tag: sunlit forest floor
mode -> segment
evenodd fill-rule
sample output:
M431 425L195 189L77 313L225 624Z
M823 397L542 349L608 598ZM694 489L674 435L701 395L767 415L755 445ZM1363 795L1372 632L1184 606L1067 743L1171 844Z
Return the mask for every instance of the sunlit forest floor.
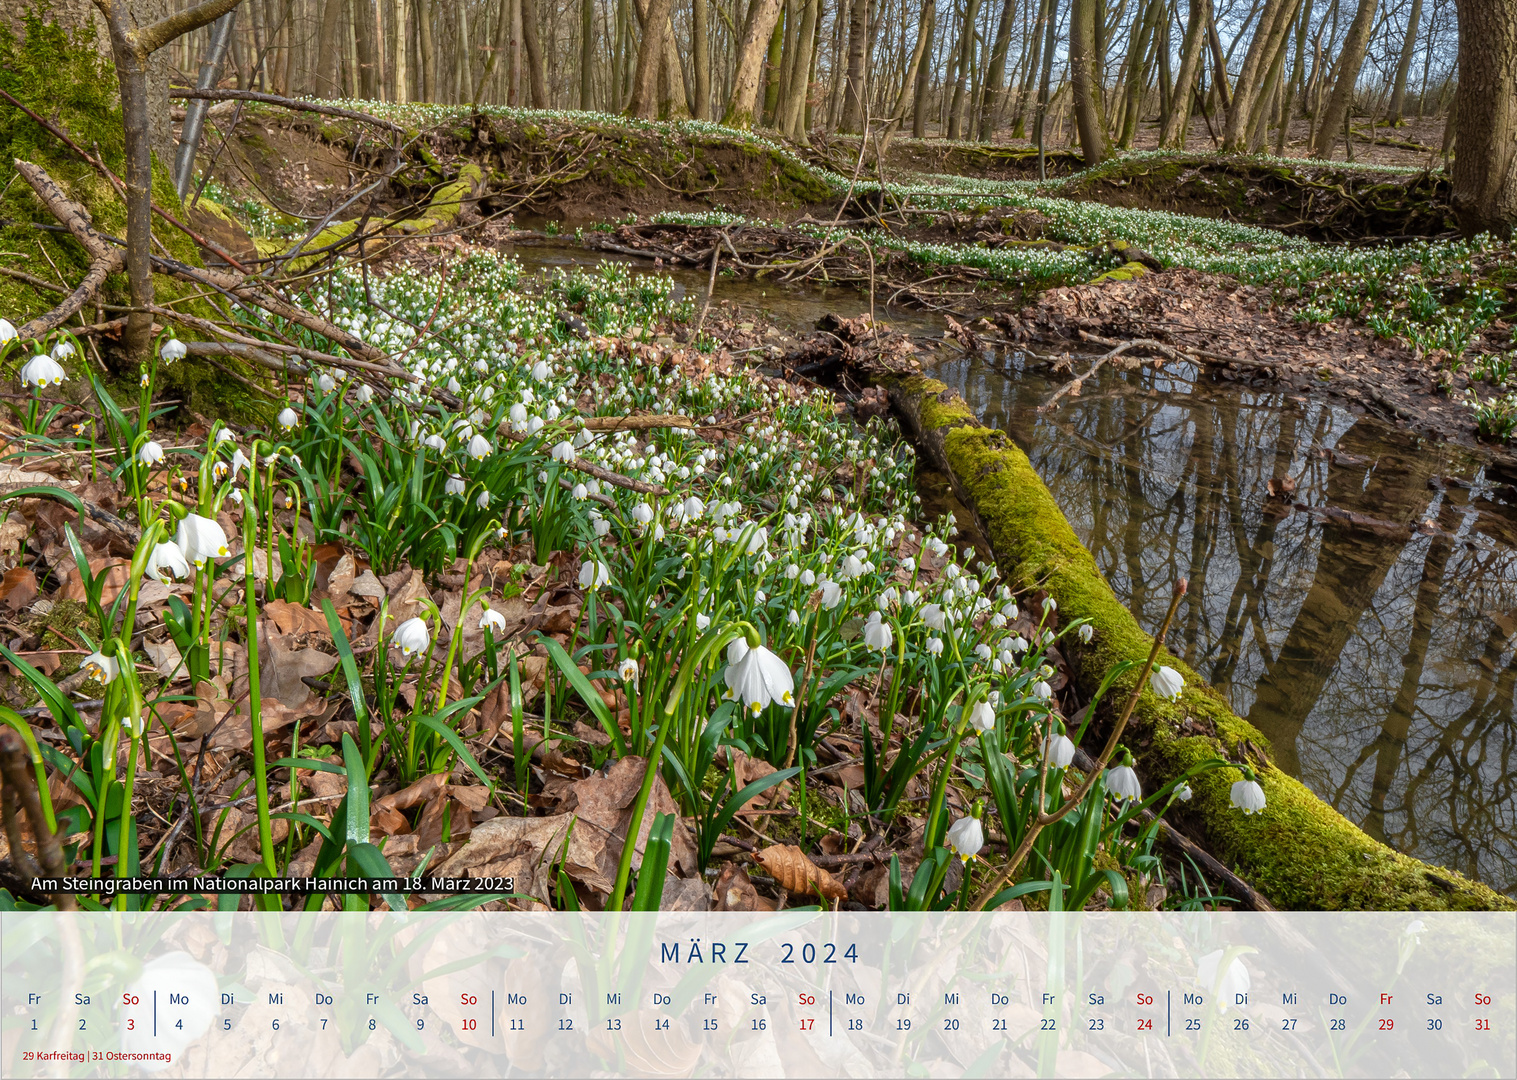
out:
M1230 713L1192 669L1094 612L1085 585L1057 596L1038 573L998 564L967 510L919 494L918 454L876 378L924 373L951 358L1020 355L1061 383L1044 407L1079 395L1101 366L1193 367L1219 382L1330 395L1424 433L1497 449L1517 428L1510 331L1517 264L1507 243L1447 237L1445 181L1419 174L1139 151L1088 174L1007 179L843 165L844 141L805 150L703 124L650 125L597 116L346 103L425 134L264 109L212 110L213 178L186 209L234 259L282 268L286 293L333 330L196 296L167 302L152 361L125 377L101 371L94 337L61 332L19 354L24 389L5 428L14 498L5 531L3 683L42 795L35 814L7 835L12 901L43 904L18 871L31 855L100 873L453 873L513 880L509 896L313 899L311 905L768 910L807 903L865 908L1497 905L1506 901L1451 872L1433 891L1419 865L1360 834L1271 762L1266 738ZM1331 841L1340 863L1292 866L1280 813L1297 833ZM813 330L766 314L770 292L808 291ZM1124 729L1131 710L1186 728L1184 757L1167 756L1159 727ZM340 328L401 366L381 379L338 341ZM841 290L872 314L838 319L825 302ZM214 897L132 897L115 903L211 905ZM1381 245L1373 230L1393 218L1409 236ZM234 333L243 349L216 349L211 330Z

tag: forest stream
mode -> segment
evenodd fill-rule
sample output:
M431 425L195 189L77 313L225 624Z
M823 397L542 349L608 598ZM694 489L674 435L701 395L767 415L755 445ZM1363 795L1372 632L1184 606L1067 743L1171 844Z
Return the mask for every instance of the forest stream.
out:
M1151 633L1163 618L1171 580L1188 576L1190 587L1168 645L1226 695L1234 710L1271 738L1275 761L1374 837L1416 857L1459 870L1513 896L1517 887L1517 491L1463 447L1421 439L1339 405L1276 389L1213 381L1187 364L1123 371L1109 367L1051 414L1036 410L1064 380L1027 366L1014 348L969 358L955 348L931 373L961 393L985 424L1008 431L1023 447L1116 592ZM855 291L720 280L713 300L761 310L777 325L802 333L825 314L868 315L868 298ZM528 269L593 265L603 257L571 246L523 245L513 249ZM937 337L943 320L920 311L894 308L876 314L896 329ZM704 299L707 277L698 271L665 269L693 299Z

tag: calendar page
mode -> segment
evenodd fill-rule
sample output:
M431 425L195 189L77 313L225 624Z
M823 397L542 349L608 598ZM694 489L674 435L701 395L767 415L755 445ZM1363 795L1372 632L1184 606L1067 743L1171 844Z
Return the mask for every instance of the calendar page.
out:
M550 1077L1234 1076L1509 1077L1517 1072L1517 919L1507 914L1156 913L1137 915L1085 913L904 914L797 911L772 914L368 913L116 913L65 916L49 912L4 914L4 1056L6 1076L470 1077L532 1075Z

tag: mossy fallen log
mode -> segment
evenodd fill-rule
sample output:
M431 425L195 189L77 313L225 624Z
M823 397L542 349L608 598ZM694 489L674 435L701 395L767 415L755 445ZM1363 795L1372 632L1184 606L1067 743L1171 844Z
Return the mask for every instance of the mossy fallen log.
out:
M1157 786L1199 763L1219 756L1253 765L1269 800L1265 812L1248 817L1230 806L1230 784L1241 777L1235 769L1212 769L1191 782L1195 795L1178 818L1210 851L1280 907L1290 909L1359 910L1514 910L1515 901L1455 872L1423 863L1372 839L1298 781L1272 765L1264 735L1233 712L1220 694L1179 659L1161 652L1161 661L1184 673L1187 688L1174 704L1144 690L1123 741L1133 750L1147 785ZM1088 694L1115 662L1145 659L1153 641L1114 593L1024 453L1005 432L982 426L962 398L939 381L919 376L888 375L881 379L909 433L936 467L948 475L958 496L978 517L1004 575L1021 587L1044 589L1057 600L1061 620L1091 619L1095 635L1088 646L1069 642L1068 654L1078 687ZM1124 701L1132 675L1107 700Z

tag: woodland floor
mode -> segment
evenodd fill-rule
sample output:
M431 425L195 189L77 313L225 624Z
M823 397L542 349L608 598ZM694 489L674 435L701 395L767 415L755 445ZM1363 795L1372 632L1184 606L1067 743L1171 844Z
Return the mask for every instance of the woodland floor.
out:
M688 490L700 490L715 508L729 493L752 504L730 512L770 522L785 511L770 499L805 473L813 503L789 505L831 520L822 503L863 507L857 528L877 544L879 611L888 607L882 593L923 586L948 593L963 572L950 545L924 556L923 509L912 505L912 477L898 434L885 423L889 402L878 391L840 393L836 408L817 383L840 368L926 369L947 350L1025 350L1077 381L1090 363L1124 342L1134 342L1119 362L1199 364L1218 379L1249 385L1283 385L1298 393L1328 395L1426 434L1474 445L1477 441L1469 410L1449 395L1477 384L1440 347L1415 347L1370 321L1405 319L1408 302L1363 286L1382 272L1356 257L1368 244L1334 245L1346 268L1287 285L1217 271L1214 250L1207 270L1183 264L1210 230L1245 229L1232 220L1171 222L1178 216L1106 205L1065 218L1049 194L1038 192L1026 206L977 204L980 192L937 192L938 204L904 208L853 186L838 174L819 176L792 155L749 143L706 149L655 130L621 160L613 154L623 135L570 119L533 143L502 141L491 120L434 132L428 161L360 207L361 221L379 220L373 237L359 241L334 270L346 292L327 306L385 323L396 353L443 341L452 366L431 371L436 382L457 368L480 405L494 402L493 380L515 380L529 392L546 379L570 379L556 389L569 414L598 417L615 404L620 412L606 432L635 414L690 410L689 427L653 424L637 435L619 429L605 460L619 469L676 449L680 459L663 463L670 470L708 459L732 471L723 490L696 468ZM585 540L554 545L525 538L529 523L502 519L503 543L483 548L477 562L522 683L514 695L497 679L487 695L458 717L455 733L481 768L472 774L459 765L449 744L435 746L436 758L454 763L449 773L387 767L365 777L373 790L374 828L384 833L390 866L403 873L419 866L520 877L535 904L604 903L621 853L617 832L626 833L644 767L634 754L610 761L611 731L633 730L637 678L651 678L660 645L635 654L630 678L611 671L622 629L596 623L586 577L603 507L617 516L617 571L640 572L639 555L652 518L635 517L628 488L576 494L565 515ZM676 882L665 891L666 907L759 910L804 902L817 895L871 909L891 903L890 861L896 855L907 880L922 860L923 818L913 810L890 819L875 816L861 794L879 736L885 663L858 645L866 609L875 600L865 595L852 622L831 627L840 655L864 655L881 673L840 690L826 731L814 741L809 773L748 801L722 828L699 859L684 829L678 830L669 858ZM359 731L348 687L336 677L334 619L367 663L386 663L384 614L437 612L438 634L428 645L445 666L467 654L482 668L484 634L463 621L470 579L454 558L381 560L353 543L328 540L308 547L309 588L272 599L272 558L263 563L270 710L264 729L295 760L307 753L331 768L285 768L273 794L278 805L293 804L327 821L347 797L351 762L340 768L337 748ZM221 634L220 675L196 681L191 694L166 692L185 679L185 657L168 637L145 647L152 663L140 665L158 697L164 733L147 740L145 772L138 784L140 839L144 852L162 851L177 866L254 862L261 854L247 789L252 722L248 712L248 652L233 618L220 610L207 617ZM70 693L103 693L79 668L90 642L78 629L123 592L134 542L129 529L78 519L55 503L29 499L11 514L0 534L11 567L0 586L0 616L10 651ZM785 333L754 311L717 303L702 311L704 296L691 292L684 310L642 279L558 275L529 285L495 287L476 255L497 253L531 242L581 245L649 265L699 271L714 266L735 276L785 287L783 281L847 285L867 293L884 323L894 303L942 316L943 336L933 341L880 333L859 320L821 319L814 333ZM376 173L375 157L280 118L254 112L217 174L226 204L242 216L237 250L248 251L254 232L298 234ZM1385 256L1400 282L1426 281L1454 306L1483 289L1490 293L1485 316L1465 346L1483 358L1510 353L1516 263L1510 248L1497 245L1429 267L1391 253ZM335 437L313 433L319 419L344 408L343 389L316 392L288 380L265 394L297 402L305 412L304 431L275 433L269 417L238 430L237 437L300 440L307 457L322 454L338 491L360 491L376 474L345 453L341 419ZM1182 861L1171 851L1163 864L1127 874L1135 906L1214 905L1217 899L1184 875ZM96 475L83 451L73 450L34 462L109 515L128 513L135 501L122 484ZM455 361L474 347L444 340L479 332L466 305L448 287L479 289L480 311L495 302L491 332L500 330L499 375ZM1034 589L993 616L974 608L987 630L1034 641L1058 618ZM760 780L788 762L772 732L764 753L729 746L708 764L738 787ZM405 238L401 226L477 161L489 175L425 236ZM848 455L801 457L787 472L750 482L788 417L816 408L793 423L807 450L854 445ZM1062 649L1079 650L1073 638L1048 647L1046 679L1055 710L1074 721L1091 702L1081 699ZM317 833L283 821L275 837L291 874L307 874L327 856ZM302 509L282 497L265 514L281 542L315 536L313 499ZM86 385L75 379L58 399L52 434L62 440L69 424L98 422ZM424 709L431 686L411 681L408 666L378 720L388 726ZM555 478L537 495L538 464L556 469L539 453L521 472L514 495L495 495L508 508L561 499ZM222 817L199 821L226 843L190 842L184 822L194 820L182 787L191 762L198 792ZM379 319L372 291L384 282L424 282L429 293L406 293L407 316ZM545 853L570 840L554 833L571 814L594 827L574 835L575 855L558 879L545 873ZM611 660L585 656L581 668L555 673L556 652L582 645L578 628L587 621ZM187 584L152 583L139 600L158 622L191 592ZM14 663L0 677L0 695L38 717L45 711L23 683L27 671ZM1177 256L1135 243L1134 221L1173 223ZM182 416L169 453L207 444L215 418ZM703 804L702 774L684 794L659 787L650 810L677 813ZM1423 152L1378 145L1355 152L1359 159L1399 165L1426 165ZM977 790L972 772L956 776L945 805L955 818L970 812ZM488 496L475 515L463 501L439 496L443 473L435 471L432 494L445 513L482 519ZM151 496L165 501L178 498L170 483L190 484L175 468L153 474ZM933 795L926 773L898 785L906 806L927 802ZM1430 121L1399 128L1392 137L1431 146L1439 141ZM769 583L777 639L789 605L778 592L789 588L774 570ZM1246 263L1265 232L1256 228L1226 247ZM823 578L814 576L820 596L797 592L796 604L821 620ZM787 642L789 666L809 674L811 660L797 641ZM1350 204L1364 193L1353 173L1333 180ZM558 223L593 217L596 226L571 239ZM447 468L476 469L459 445L448 449ZM1021 731L1023 760L1035 761L1038 731ZM481 772L500 778L530 776L513 787L476 784ZM53 751L66 754L62 724L41 735ZM929 479L921 497L933 510L949 507ZM981 565L975 590L994 591L995 568ZM436 435L446 445L465 421L461 407L457 426L444 419ZM874 528L866 518L885 513L902 515L897 526ZM392 429L375 425L374 454L383 455ZM849 524L823 559L853 546ZM951 895L965 869L954 859L944 886ZM747 397L716 398L711 389L738 384ZM217 498L223 526L238 547L233 517ZM988 856L1008 847L1006 833L991 831ZM918 620L925 672L933 663L924 625ZM741 606L755 582L732 576ZM527 359L539 357L550 374L528 376ZM1204 121L1192 122L1192 150L1205 140ZM81 803L60 779L56 796L76 807ZM20 422L5 426L7 439L21 443ZM460 304L434 329L437 312L456 301ZM311 605L330 600L333 614L323 618ZM567 685L585 684L566 709ZM516 420L492 419L502 437ZM829 229L836 222L853 230L841 239ZM12 470L13 484L41 482ZM1296 254L1318 248L1296 237ZM365 518L368 506L350 507L354 520ZM1143 126L1138 145L1152 139L1151 125ZM1302 309L1320 310L1323 317L1302 319ZM982 549L965 553L964 563L987 554ZM658 617L684 621L683 609ZM931 143L906 150L931 155ZM1429 227L1417 242L1442 234ZM78 528L79 547L71 543L70 528ZM521 324L503 331L508 316ZM450 691L445 679L438 709ZM515 228L529 220L542 229Z

